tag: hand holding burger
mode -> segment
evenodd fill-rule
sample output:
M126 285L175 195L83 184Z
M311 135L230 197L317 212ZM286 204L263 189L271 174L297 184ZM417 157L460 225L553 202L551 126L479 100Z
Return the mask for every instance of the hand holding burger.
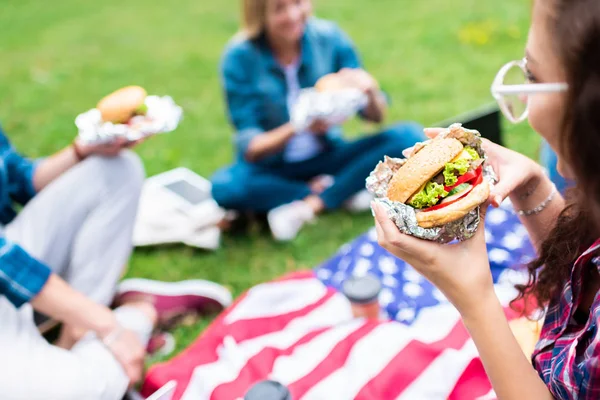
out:
M357 89L366 94L377 92L379 89L379 84L369 73L362 69L358 69L343 68L339 72L326 75L319 79L314 87L320 92L329 91L333 91L349 89Z
M484 202L489 194L489 186L487 180L483 180L483 158L473 147L467 146L455 137L446 136L437 138L415 149L404 165L398 170L390 182L387 194L390 200L406 204L418 211L416 215L419 226L426 228L441 226L459 219Z
M114 124L126 124L130 125L135 123L137 117L141 117L145 116L147 109L145 102L147 95L146 90L139 86L127 86L107 95L99 101L96 107L100 113L103 122L110 122ZM134 141L121 137L117 137L108 143L90 144L86 143L79 138L74 139L73 146L76 155L79 160L84 159L91 155L98 155L110 157L116 156L125 148L131 148L140 143L143 139Z
M467 130L456 124L433 139L416 145L405 160L394 160L388 159L378 165L367 181L367 185L376 196L403 211L402 215L397 217L408 232L416 235L424 229L446 229L459 238L467 238L479 221L477 214L480 205L486 201L490 192L489 180L484 175L485 154L481 145L482 141L478 132ZM438 238L430 231L430 238ZM415 221L406 221L412 216ZM415 226L410 228L413 222Z
M487 159L482 144L482 140L477 132L464 129L457 124L438 134L432 140L416 145L405 160L389 159L379 165L370 177L369 187L374 184L375 178L379 179L376 195L382 201L375 201L372 206L374 212L378 243L392 254L404 260L435 285L465 317L477 311L481 304L495 298L493 283L487 253L483 223L486 202L490 188L488 173L483 172ZM447 240L439 240L441 236L423 237L421 231L442 231L450 226L459 227L455 232L459 237L450 236L444 239L459 239L458 243L444 244ZM391 209L395 203L400 209L412 211L391 216ZM395 217L407 218L412 212L414 227L403 220L397 221ZM464 235L464 228L470 227L468 235Z

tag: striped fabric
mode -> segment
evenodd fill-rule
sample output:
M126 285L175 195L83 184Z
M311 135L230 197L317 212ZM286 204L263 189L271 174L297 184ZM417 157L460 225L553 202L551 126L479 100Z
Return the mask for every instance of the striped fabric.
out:
M263 379L273 379L287 386L294 399L326 400L369 399L482 399L495 398L473 343L462 323L459 314L442 295L403 261L393 258L377 245L372 230L341 249L335 256L312 271L298 272L275 281L258 285L244 294L224 313L184 352L168 362L153 366L148 372L143 391L149 394L171 380L178 381L176 399L217 400L240 399L253 384ZM497 294L505 307L515 296L514 283L523 281L524 273L506 267L526 261L534 254L522 228L509 206L490 211L486 228L490 255ZM373 273L381 279L383 287L380 297L383 318L377 322L353 318L349 302L339 291L340 285L348 276ZM535 332L522 329L518 312L506 308L506 314L518 331L522 343L532 343Z

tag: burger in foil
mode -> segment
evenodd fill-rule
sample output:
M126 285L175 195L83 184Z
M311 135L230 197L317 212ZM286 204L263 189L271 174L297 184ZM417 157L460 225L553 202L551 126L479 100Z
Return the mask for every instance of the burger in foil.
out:
M433 139L416 144L406 159L395 159L387 157L378 164L367 180L367 187L377 200L385 205L390 216L402 232L425 239L443 242L468 239L474 234L479 223L479 207L488 199L493 172L485 166L485 157L479 132L465 129L459 124L454 124Z

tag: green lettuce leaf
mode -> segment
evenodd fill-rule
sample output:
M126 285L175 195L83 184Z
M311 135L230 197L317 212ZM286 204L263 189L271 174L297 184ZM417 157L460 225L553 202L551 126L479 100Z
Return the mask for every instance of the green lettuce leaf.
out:
M136 114L139 115L146 115L148 108L146 104L144 103L142 103L135 111Z
M444 190L444 186L441 185L434 182L428 182L423 189L414 196L408 204L413 207L417 209L421 209L425 208L430 207L438 203L440 196L444 197L448 193Z
M465 146L464 150L475 160L480 158L480 157L476 150L471 147L467 146Z
M469 161L461 158L453 162L446 163L443 173L445 180L445 185L450 186L454 185L458 180L456 172L458 176L463 175L466 173L469 167Z

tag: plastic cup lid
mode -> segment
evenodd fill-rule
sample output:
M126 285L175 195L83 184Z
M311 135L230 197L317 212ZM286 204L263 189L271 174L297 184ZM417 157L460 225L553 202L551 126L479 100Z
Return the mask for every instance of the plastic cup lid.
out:
M381 288L381 284L378 278L368 273L367 275L358 277L357 275L349 278L343 283L342 290L345 296L352 302L362 304L370 303L377 299Z
M256 383L245 395L244 400L292 400L291 394L287 388L278 382L268 380Z

